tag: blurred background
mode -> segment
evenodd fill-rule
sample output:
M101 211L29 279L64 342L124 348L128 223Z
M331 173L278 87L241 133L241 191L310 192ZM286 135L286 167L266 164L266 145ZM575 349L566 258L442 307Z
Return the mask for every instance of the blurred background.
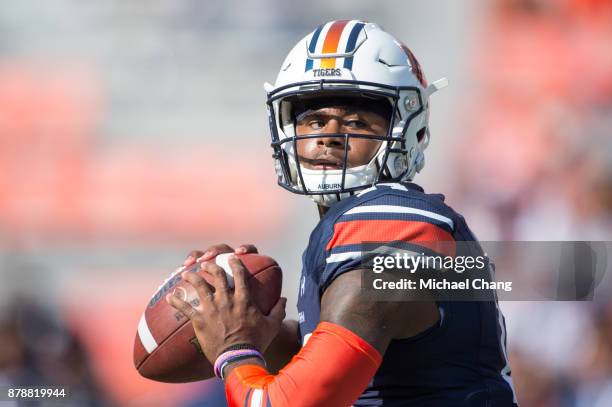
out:
M284 269L284 294L289 297L288 315L294 316L301 253L318 216L310 200L287 193L276 186L268 134L263 81L273 81L285 55L297 41L322 22L350 17L376 22L405 42L420 60L430 81L446 75L452 85L434 97L431 110L432 138L424 171L415 178L428 192L443 192L481 240L612 240L612 2L607 0L371 1L200 0L166 1L129 1L26 0L0 3L0 384L69 384L72 394L67 406L224 406L223 390L216 380L186 385L160 384L140 378L132 365L132 347L138 319L153 291L191 250L215 243L255 243L261 251L276 258ZM503 302L507 319L510 355L518 397L522 406L612 406L612 299L586 302Z

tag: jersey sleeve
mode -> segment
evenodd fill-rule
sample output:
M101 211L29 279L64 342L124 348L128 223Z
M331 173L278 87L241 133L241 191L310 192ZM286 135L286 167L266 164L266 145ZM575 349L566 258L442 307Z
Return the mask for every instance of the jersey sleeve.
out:
M392 196L382 196L370 201L359 204L347 210L338 217L333 226L333 231L325 247L325 267L320 280L323 290L338 276L349 271L362 268L368 254L384 246L398 248L416 253L425 253L437 255L454 255L455 245L453 236L454 224L452 214L439 206L422 199L394 195Z
M287 407L350 406L362 393L382 363L382 355L366 341L351 331L341 326L328 322L321 322L314 331L309 341L291 361L276 375L269 374L266 369L258 365L244 365L235 367L227 377L225 388L229 407Z

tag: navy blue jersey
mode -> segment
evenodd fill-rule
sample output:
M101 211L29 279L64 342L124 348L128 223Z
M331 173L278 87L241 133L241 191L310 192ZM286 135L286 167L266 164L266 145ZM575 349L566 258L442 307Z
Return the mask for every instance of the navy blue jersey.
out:
M441 318L437 324L412 338L392 340L383 357L382 364L355 406L445 406L514 406L516 402L505 349L505 323L496 301L436 301ZM320 302L325 289L341 274L361 267L359 253L362 241L406 241L433 240L476 241L464 218L445 204L443 195L427 194L415 183L400 184L381 184L341 201L330 209L312 232L308 246L303 255L303 268L300 282L298 303L300 334L304 345L320 321Z

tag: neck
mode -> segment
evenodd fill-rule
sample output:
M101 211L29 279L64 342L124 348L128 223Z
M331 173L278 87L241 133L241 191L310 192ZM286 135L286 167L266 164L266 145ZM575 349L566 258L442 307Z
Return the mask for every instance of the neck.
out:
M321 218L326 214L329 209L330 208L325 206L319 205L317 205L317 207L319 214L320 218Z

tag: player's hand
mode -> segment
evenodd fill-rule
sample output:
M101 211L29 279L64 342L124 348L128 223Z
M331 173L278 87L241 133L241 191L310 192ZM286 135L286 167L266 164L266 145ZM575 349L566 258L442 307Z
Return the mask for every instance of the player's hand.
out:
M246 279L247 271L241 261L235 256L230 256L229 264L232 269L235 286L233 290L229 287L225 272L222 268L211 262L203 262L200 267L213 276L213 286L209 285L198 273L182 272L181 277L193 286L198 294L200 305L195 307L172 294L168 294L166 299L171 306L180 311L191 320L198 340L205 355L212 364L227 347L238 344L251 344L263 353L277 335L285 315L286 298L280 298L268 315L263 315L251 298Z
M258 253L258 249L252 244L243 244L235 249L224 243L211 246L205 250L194 250L189 253L183 263L183 267L189 267L196 263L196 261L207 261L215 257L220 254L225 253L245 254L250 253Z

